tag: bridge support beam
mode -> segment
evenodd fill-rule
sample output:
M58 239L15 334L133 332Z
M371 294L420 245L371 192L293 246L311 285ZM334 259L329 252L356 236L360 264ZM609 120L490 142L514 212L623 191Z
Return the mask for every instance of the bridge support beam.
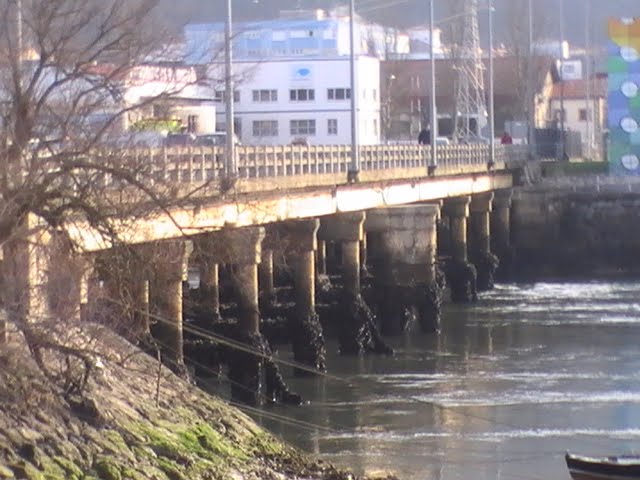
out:
M475 266L477 273L477 287L479 291L484 291L492 289L494 285L494 276L499 262L497 257L490 251L490 213L492 209L492 203L494 196L493 192L480 193L472 196L470 204L469 231L469 254L471 263Z
M477 300L476 283L476 268L468 262L467 251L467 219L469 212L470 197L464 196L445 199L443 206L443 214L449 218L450 249L451 257L447 263L445 270L447 278L451 291L451 300L456 303L463 303Z
M167 241L148 246L153 259L153 269L150 273L149 288L149 300L150 308L155 324L152 330L154 335L158 340L162 349L169 358L169 364L179 372L184 371L183 328L183 283L187 278L187 271L188 259L191 252L191 244L183 241ZM137 291L141 299L144 291L142 283L138 283Z
M368 211L364 229L369 233L375 233L377 248L369 251L377 288L378 310L381 317L383 334L393 335L402 333L408 326L407 309L415 309L423 332L433 332L439 330L440 318L441 290L436 281L436 252L437 248L436 223L440 213L440 205L414 205L410 206L385 208Z
M511 245L510 216L513 190L509 189L502 189L495 191L490 219L491 237L491 249L498 257L500 262L497 273L498 278L504 279L508 278L513 267L515 252Z
M326 359L325 342L321 325L315 307L315 254L317 246L316 235L320 225L319 219L289 221L280 225L280 231L284 237L285 255L290 259L293 266L293 273L296 307L294 311L294 318L290 319L293 350L295 360L308 366L322 371L326 370ZM296 370L296 374L302 374L303 370Z

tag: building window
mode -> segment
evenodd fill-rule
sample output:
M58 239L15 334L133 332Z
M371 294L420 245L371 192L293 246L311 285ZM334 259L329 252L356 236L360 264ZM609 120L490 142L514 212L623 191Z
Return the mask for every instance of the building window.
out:
M187 131L190 133L195 133L198 129L198 116L196 115L188 115L187 118Z
M315 98L315 91L312 89L290 89L290 101L313 101Z
M290 120L290 135L316 135L316 124L315 120Z
M378 120L377 119L373 119L373 134L376 136L378 136L379 132L378 124Z
M580 109L579 112L579 121L587 122L588 116L587 109Z
M328 119L327 124L327 131L328 135L337 135L338 133L338 124L337 119Z
M278 135L278 122L274 120L258 120L252 122L252 135L255 137L272 137Z
M377 89L373 89L373 98L371 98L375 101L379 100L378 99L378 93Z
M327 91L327 96L328 100L343 100L350 99L351 97L349 88L328 88Z
M263 90L253 90L252 93L253 102L258 102L262 103L267 102L277 102L278 99L277 90L261 89Z
M225 94L224 90L216 90L214 94L214 101L218 103L224 103L225 101ZM240 93L238 90L234 90L234 96L233 94L234 99L234 103L238 103L240 100Z
M556 121L561 121L566 120L566 112L565 110L557 109L554 112L554 117Z

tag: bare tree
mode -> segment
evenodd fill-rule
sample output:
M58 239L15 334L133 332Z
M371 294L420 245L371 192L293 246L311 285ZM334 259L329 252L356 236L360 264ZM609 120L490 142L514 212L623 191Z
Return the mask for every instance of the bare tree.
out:
M505 33L507 41L506 51L516 59L517 95L522 100L511 113L514 118L526 120L530 110L533 106L533 97L535 93L537 75L536 70L534 46L541 39L546 26L546 18L539 9L533 9L531 18L522 12L528 12L529 0L511 0L506 7L506 14L509 19L508 27Z
M141 67L165 59L172 42L153 20L154 0L0 0L0 112L2 119L0 153L0 241L5 253L4 282L12 286L4 292L5 307L10 313L9 318L24 335L38 364L47 371L53 363L45 360L45 351L58 353L64 359L57 363L71 372L79 364L80 377L72 382L66 380L65 390L76 390L84 384L91 365L84 348L69 345L69 330L45 319L26 318L19 312L30 312L23 287L12 278L10 264L17 268L31 268L14 247L21 242L34 249L39 248L33 234L40 229L30 223L30 218L37 218L50 230L64 235L65 224L80 221L117 240L117 233L110 227L112 217L135 217L159 209L165 209L181 200L177 190L154 175L158 167L147 159L125 154L121 149L107 148L114 132L119 132L126 121L147 115L153 105L168 101L196 81L188 68L177 66L167 69L173 74L163 77L165 88L132 99L127 96L127 88L140 72ZM48 255L51 262L58 253L75 249L73 245L67 245ZM73 274L75 267L58 260L57 267ZM58 297L53 303L62 303L63 288L53 294Z

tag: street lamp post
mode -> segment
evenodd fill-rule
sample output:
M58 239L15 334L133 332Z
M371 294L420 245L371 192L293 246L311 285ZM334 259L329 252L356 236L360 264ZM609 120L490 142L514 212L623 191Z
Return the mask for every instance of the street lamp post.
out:
M349 60L350 68L350 111L351 133L351 160L348 171L347 179L350 183L358 181L360 166L360 162L358 142L358 132L357 101L355 55L355 40L354 17L355 10L354 5L354 0L350 0L349 9L350 52Z
M592 110L591 99L592 95L591 88L591 63L590 59L591 39L590 31L591 15L591 7L590 0L586 0L585 11L585 65L586 93L585 99L586 107L586 157L591 160L592 158L593 139L591 119L592 119ZM593 126L595 130L595 124Z
M235 151L234 104L234 87L232 67L232 11L231 0L227 0L226 5L225 44L225 116L226 118L225 171L227 178L232 178L236 176L237 172L237 167L235 155Z
M560 37L560 106L561 114L560 112L561 130L560 134L561 136L561 143L562 161L567 159L565 128L565 111L564 98L565 94L564 73L564 43L565 39L564 28L564 0L560 0L559 7Z
M437 166L437 146L438 128L437 117L436 90L435 59L434 55L435 51L434 46L434 27L435 23L434 18L434 0L430 0L429 5L430 53L430 119L431 141L431 161L428 167L428 173L431 174Z
M533 50L533 9L532 4L533 0L528 0L528 49L529 53L527 75L527 97L526 101L528 106L529 115L528 116L528 133L529 155L534 156L536 151L535 142L535 128L536 110L534 85L532 77L534 76L535 68L533 64L534 59Z
M488 5L489 50L489 115L490 137L490 158L489 162L492 166L495 161L495 125L494 102L494 68L493 39L493 0L489 0Z

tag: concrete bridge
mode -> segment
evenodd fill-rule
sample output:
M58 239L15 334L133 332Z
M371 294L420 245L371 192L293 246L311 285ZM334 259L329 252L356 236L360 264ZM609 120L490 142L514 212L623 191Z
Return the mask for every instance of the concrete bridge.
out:
M261 311L270 308L275 297L274 266L287 264L294 284L295 316L291 329L295 360L312 368L324 369L324 338L316 311L316 287L327 266L327 251L337 251L346 329L354 335L340 340L344 354L375 350L380 340L367 303L360 297L363 266L369 264L379 293L374 310L379 313L383 334L400 333L407 322L401 317L407 306L414 308L425 332L439 329L442 280L436 267L438 255L447 254L446 275L453 301L474 301L477 289L491 289L498 258L509 261L509 213L514 173L528 159L526 147L497 145L494 158L490 158L488 145L460 145L440 147L434 160L427 145L362 146L358 182L347 181L350 147L334 146L238 147L237 176L230 181L224 170L224 150L216 148L120 151L134 161L153 165L153 175L140 180L150 187L156 182L171 180L176 190L195 191L188 202L133 218L114 219L110 228L130 248L114 247L112 239L80 222L63 228L82 254L74 255L59 233L45 230L34 216L25 224L25 238L4 247L5 277L14 276L5 294L14 308L11 314L24 318L90 318L104 313L95 308L95 298L109 299L108 308L124 321L132 338L152 332L173 365L180 369L184 362L183 331L183 286L189 270L199 270L201 302L213 327L220 318L220 267L230 274L233 300L237 305L237 340L260 349ZM230 369L229 376L245 388L260 391L260 359ZM365 331L368 341L356 340ZM114 182L106 176L101 180L107 185Z

